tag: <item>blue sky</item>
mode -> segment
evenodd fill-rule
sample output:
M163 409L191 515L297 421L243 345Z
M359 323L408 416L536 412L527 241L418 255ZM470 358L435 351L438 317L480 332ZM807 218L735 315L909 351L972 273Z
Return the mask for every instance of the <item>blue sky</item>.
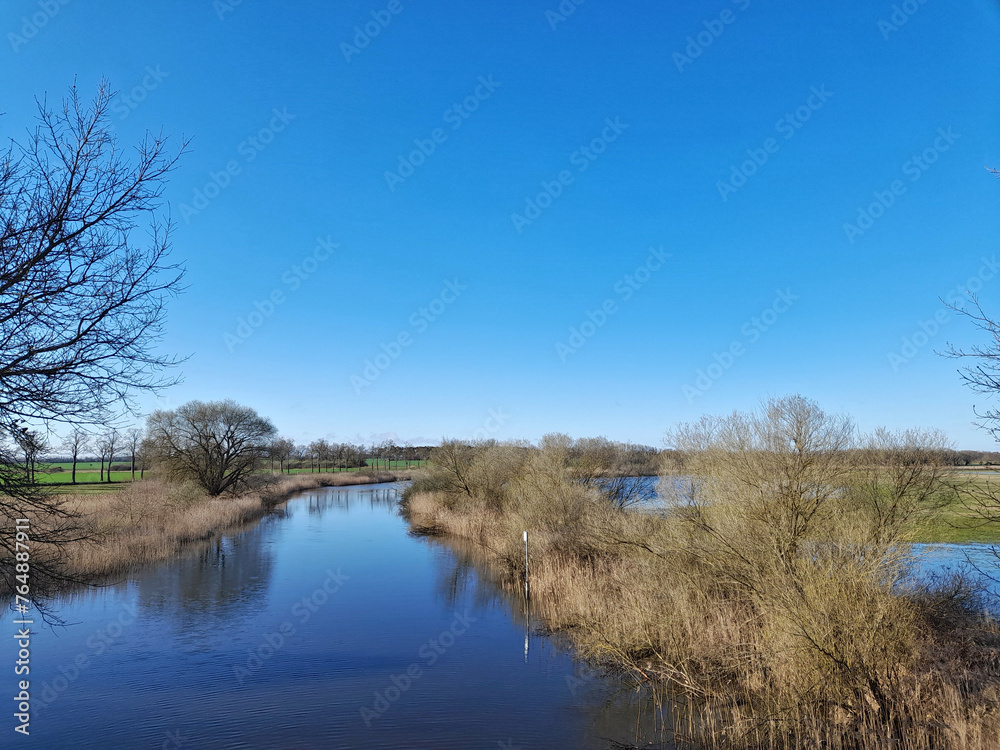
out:
M176 226L174 253L188 268L188 291L171 305L164 348L188 356L181 383L145 409L225 396L252 405L296 439L389 436L421 443L446 436L537 437L552 430L658 444L675 422L754 406L762 396L800 393L854 417L862 428L922 426L942 428L960 447L995 448L972 424L974 406L985 402L960 384L955 362L935 355L948 341L965 346L982 338L967 321L946 312L938 298L981 287L982 303L1000 316L999 182L983 168L1000 165L1000 7L994 2L763 3L753 0L680 3L516 0L504 3L201 1L147 3L9 0L2 15L0 136L22 137L38 95L60 98L74 79L88 92L106 75L118 92L111 119L122 140L134 143L148 129L192 140L165 192Z

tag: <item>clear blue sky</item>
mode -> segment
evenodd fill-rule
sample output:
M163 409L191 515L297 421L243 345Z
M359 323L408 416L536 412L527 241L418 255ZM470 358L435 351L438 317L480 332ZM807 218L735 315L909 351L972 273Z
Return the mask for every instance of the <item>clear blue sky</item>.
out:
M667 427L702 415L752 407L763 396L801 392L831 410L851 413L862 427L940 427L961 447L996 447L970 424L979 398L960 385L955 362L935 355L949 341L967 346L978 338L968 321L944 314L940 299L982 274L982 301L1000 316L1000 271L983 262L1000 253L1000 183L983 168L1000 165L1000 9L994 1L909 3L893 20L893 3L634 2L572 2L511 0L503 3L210 1L149 3L10 0L3 5L1 133L21 137L38 95L61 96L74 79L88 92L106 75L120 92L111 116L122 139L135 142L147 128L192 141L165 193L177 224L173 253L188 266L188 291L171 306L165 349L191 356L162 404L227 397L252 405L298 440L386 435L419 442L453 436L537 437L550 430L659 444Z

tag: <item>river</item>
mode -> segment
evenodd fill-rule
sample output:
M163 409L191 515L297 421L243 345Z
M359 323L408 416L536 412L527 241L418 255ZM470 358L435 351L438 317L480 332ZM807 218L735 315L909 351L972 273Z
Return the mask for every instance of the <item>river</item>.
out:
M397 510L398 488L388 485L305 491L256 525L139 572L117 585L65 595L52 605L67 626L34 625L30 646L31 735L19 736L9 709L17 690L14 666L17 656L11 612L4 619L0 667L7 706L2 747L49 748L362 748L506 750L668 747L659 713L648 696L613 678L591 673L563 645L535 632L521 600L500 593L477 566L449 545L410 535Z

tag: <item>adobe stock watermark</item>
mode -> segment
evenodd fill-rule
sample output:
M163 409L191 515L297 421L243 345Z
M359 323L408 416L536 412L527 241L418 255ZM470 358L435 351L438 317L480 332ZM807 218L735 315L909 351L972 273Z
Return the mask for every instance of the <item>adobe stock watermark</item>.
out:
M234 177L242 173L244 166L253 162L296 117L288 112L287 106L279 110L274 108L269 123L240 142L237 148L237 153L242 159L233 158L227 161L223 169L209 172L207 182L199 188L194 189L190 204L181 202L179 210L186 223L190 223L192 218L198 215L230 185Z
M482 425L474 431L472 438L477 441L483 441L488 440L491 436L500 431L503 427L511 418L509 414L505 414L502 407L495 409L489 409L487 418Z
M777 137L767 137L758 148L747 149L746 153L749 158L738 165L732 164L730 177L724 181L717 181L716 187L723 202L727 201L730 194L737 192L743 186L767 163L770 158L780 150L782 144ZM802 105L787 113L775 123L774 131L784 142L792 139L803 125L811 119L812 115L823 107L834 94L823 85L810 87L810 94Z
M339 47L348 63L370 45L372 41L382 33L405 8L401 0L390 0L384 9L370 11L371 19L363 24L354 27L354 34L350 42L342 42Z
M865 207L859 207L856 221L842 224L848 242L853 245L858 237L863 236L896 202L898 198L906 193L908 186L902 179L895 179L884 190L877 190L873 192L874 201ZM908 177L911 184L916 182L937 162L941 155L948 151L961 136L953 131L950 127L937 129L937 135L932 144L920 153L914 155L904 163L901 168L903 175Z
M551 30L555 31L561 23L565 23L576 11L576 10L588 0L562 0L556 8L546 10L545 17L550 26Z
M900 30L900 28L908 22L912 16L916 14L928 0L905 0L901 3L892 5L892 12L887 19L880 19L877 23L877 27L886 42L892 34Z
M133 87L126 93L120 93L115 98L111 108L119 116L119 120L123 121L154 91L159 88L162 83L170 74L162 70L160 64L155 67L146 66L145 74L139 84Z
M386 713L423 675L425 669L433 666L455 643L458 638L466 633L471 623L476 622L478 618L472 617L467 610L464 614L455 613L451 625L437 636L423 643L416 653L419 660L412 662L400 675L390 675L390 684L382 690L374 692L374 701L371 706L365 705L360 710L360 715L366 726L371 728L374 722Z
M449 134L445 128L439 127L433 129L427 138L414 140L415 149L408 154L399 154L395 170L386 170L384 174L389 191L395 192L397 187L415 174L416 170L428 160L448 138ZM452 133L458 131L471 116L478 110L482 103L488 100L502 84L494 81L492 74L486 77L479 75L477 87L460 102L456 102L444 112L442 119Z
M530 226L541 217L576 179L574 172L568 169L563 169L551 180L543 180L541 184L542 191L535 196L526 198L524 212L513 212L510 218L513 226L518 234L522 234L526 226ZM569 158L570 165L576 168L576 174L585 172L630 126L620 122L620 117L605 119L605 127L599 136L592 139L590 143L574 151Z
M555 342L555 350L562 363L566 363L571 355L577 353L608 322L609 318L621 310L620 304L628 302L672 256L660 247L650 247L646 260L629 273L616 281L612 288L615 296L606 298L595 311L588 310L583 321L578 325L570 328L567 340Z
M160 750L181 750L182 748L189 747L188 743L191 738L183 736L180 730L174 731L166 731L163 736L167 738L160 744Z
M445 281L441 292L426 305L411 314L408 319L409 328L403 329L388 343L383 342L380 347L380 353L371 358L366 358L363 363L363 368L360 374L355 373L350 376L350 383L354 389L355 395L361 395L365 388L370 387L401 355L403 350L413 345L417 337L425 332L433 322L439 319L454 302L467 290L468 286L462 284L456 279Z
M306 256L282 274L281 279L283 286L274 288L263 301L255 300L252 311L243 316L238 317L233 332L224 332L223 337L228 353L233 354L237 347L244 343L275 314L278 308L287 301L289 293L294 293L309 279L340 245L327 236L318 238L311 254Z
M776 291L776 296L771 305L745 323L741 328L742 339L734 339L725 350L713 353L713 362L704 368L697 370L694 384L684 384L683 392L688 402L692 403L695 398L704 394L728 371L732 368L738 359L745 355L749 347L756 343L762 335L773 327L782 315L790 309L799 296L792 293L790 289Z
M686 38L687 44L683 52L674 52L672 59L679 72L683 73L686 67L690 66L697 59L737 20L738 16L729 8L725 8L717 17L702 21L703 29L694 35ZM740 12L747 10L750 6L752 0L731 0Z
M235 9L243 3L243 0L214 0L212 6L216 13L217 17L220 21L226 21L225 16L235 11Z
M9 32L7 37L15 54L25 45L39 34L60 11L63 7L69 4L72 0L40 0L37 4L38 9L29 16L23 16L21 20L20 33Z
M887 353L888 361L894 373L898 373L902 367L914 359L953 317L953 309L939 309L930 319L920 321L914 331L900 340L900 348ZM956 306L961 302L964 295L968 293L978 293L983 287L985 283L992 280L1000 270L1000 266L995 255L981 258L982 264L974 275L950 289L943 298L948 305Z
M246 649L247 657L243 662L232 665L232 671L239 685L244 685L248 679L254 675L283 648L288 638L296 634L296 624L290 620L285 620L275 629L264 634L256 647ZM290 612L300 626L304 624L330 600L350 578L338 569L336 572L327 569L325 580L310 594L303 597L291 607Z
M80 651L68 665L59 664L59 675L52 679L51 683L43 681L40 696L35 696L32 707L35 715L58 700L80 676L84 672L90 667L94 660L109 651L122 637L126 629L135 622L138 612L137 606L130 604L121 604L119 613L111 620L88 636L85 641L86 651Z
M574 666L574 671L570 674L566 675L564 679L567 687L571 695L576 696L580 689L594 684L597 679L601 676L598 671L581 667Z

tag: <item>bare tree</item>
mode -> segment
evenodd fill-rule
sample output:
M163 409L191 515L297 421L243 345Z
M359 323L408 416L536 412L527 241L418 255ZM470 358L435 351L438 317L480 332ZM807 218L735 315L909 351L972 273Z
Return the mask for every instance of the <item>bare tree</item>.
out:
M168 261L170 222L159 216L161 188L177 157L167 155L165 138L148 135L133 152L119 145L110 123L109 108L115 92L102 82L91 105L83 102L75 86L56 111L40 100L38 124L23 141L12 141L0 155L0 432L12 439L26 421L71 423L77 425L104 424L139 392L154 391L172 382L162 373L177 361L157 351L167 299L180 290L181 270ZM63 579L58 569L64 545L80 536L72 515L57 496L42 492L35 484L13 470L4 455L0 472L0 573L6 590L13 590L16 541L14 518L33 518L33 541L38 548L51 547L51 555L32 555L34 592ZM146 233L135 231L143 223Z
M76 472L79 457L90 448L91 435L81 428L73 428L64 440L62 444L65 450L69 452L72 462L71 482L76 485Z
M988 338L987 343L976 345L968 349L960 349L949 343L943 355L971 362L959 370L963 382L975 392L988 397L1000 394L1000 322L990 316L983 308L976 294L969 293L969 307L945 303L949 308L971 320ZM971 518L972 525L1000 524L1000 484L990 479L986 479L981 482L968 482L956 483L956 489ZM978 425L1000 443L1000 409L994 406L983 409L975 408ZM993 552L1000 566L1000 548L994 547Z
M167 262L170 224L156 217L165 176L176 162L165 154L165 139L148 137L138 146L135 164L128 160L109 126L108 108L114 93L103 83L92 105L82 103L75 86L58 113L39 103L39 125L24 144L13 144L0 162L0 415L7 424L15 417L93 423L107 419L110 408L139 391L154 390L167 384L160 372L176 361L153 351L161 332L166 298L179 291L181 270ZM143 214L150 217L147 243L136 242L137 221Z
M121 442L121 436L117 429L111 428L104 433L98 440L98 449L101 461L101 477L102 481L111 482L111 476L112 466L115 454ZM106 478L103 469L105 458L108 464Z
M124 444L130 455L130 464L131 478L134 482L135 477L137 457L143 437L143 431L134 427L128 429L124 434Z
M675 510L684 550L733 601L739 600L752 617L785 625L770 625L770 633L795 633L782 647L784 655L803 654L829 677L831 685L849 684L884 721L892 714L891 695L900 658L910 647L905 618L901 618L893 588L908 569L907 538L920 509L934 506L946 490L941 452L946 445L939 434L925 431L894 433L883 430L860 440L849 418L823 412L815 403L799 396L769 399L757 412L739 413L680 426L668 436L668 445L683 454L684 462ZM885 640L847 645L841 634L859 632L878 616ZM796 689L811 694L817 687L811 676Z
M308 448L311 456L316 462L319 470L322 474L324 461L329 462L331 450L329 443L324 439L319 439L312 442Z
M47 442L42 432L25 428L15 433L15 439L23 456L25 473L29 483L35 483L35 473L39 457L47 450Z
M273 459L277 459L279 463L279 473L284 472L286 463L291 456L294 449L294 442L288 438L282 437L270 442L268 446L268 455Z
M972 320L977 327L988 335L989 341L985 344L978 344L968 349L960 349L949 343L944 354L949 357L973 361L960 369L961 379L975 392L990 396L1000 393L1000 323L989 316L983 309L978 297L970 292L969 296L970 306L966 307L945 303L950 309ZM1000 410L994 407L984 411L976 410L980 426L1000 443Z
M212 497L226 492L235 493L245 489L253 472L257 468L276 432L272 423L252 409L228 400L212 402L192 401L173 411L155 411L147 420L148 443L154 461L164 467L168 474L176 478L193 479Z

